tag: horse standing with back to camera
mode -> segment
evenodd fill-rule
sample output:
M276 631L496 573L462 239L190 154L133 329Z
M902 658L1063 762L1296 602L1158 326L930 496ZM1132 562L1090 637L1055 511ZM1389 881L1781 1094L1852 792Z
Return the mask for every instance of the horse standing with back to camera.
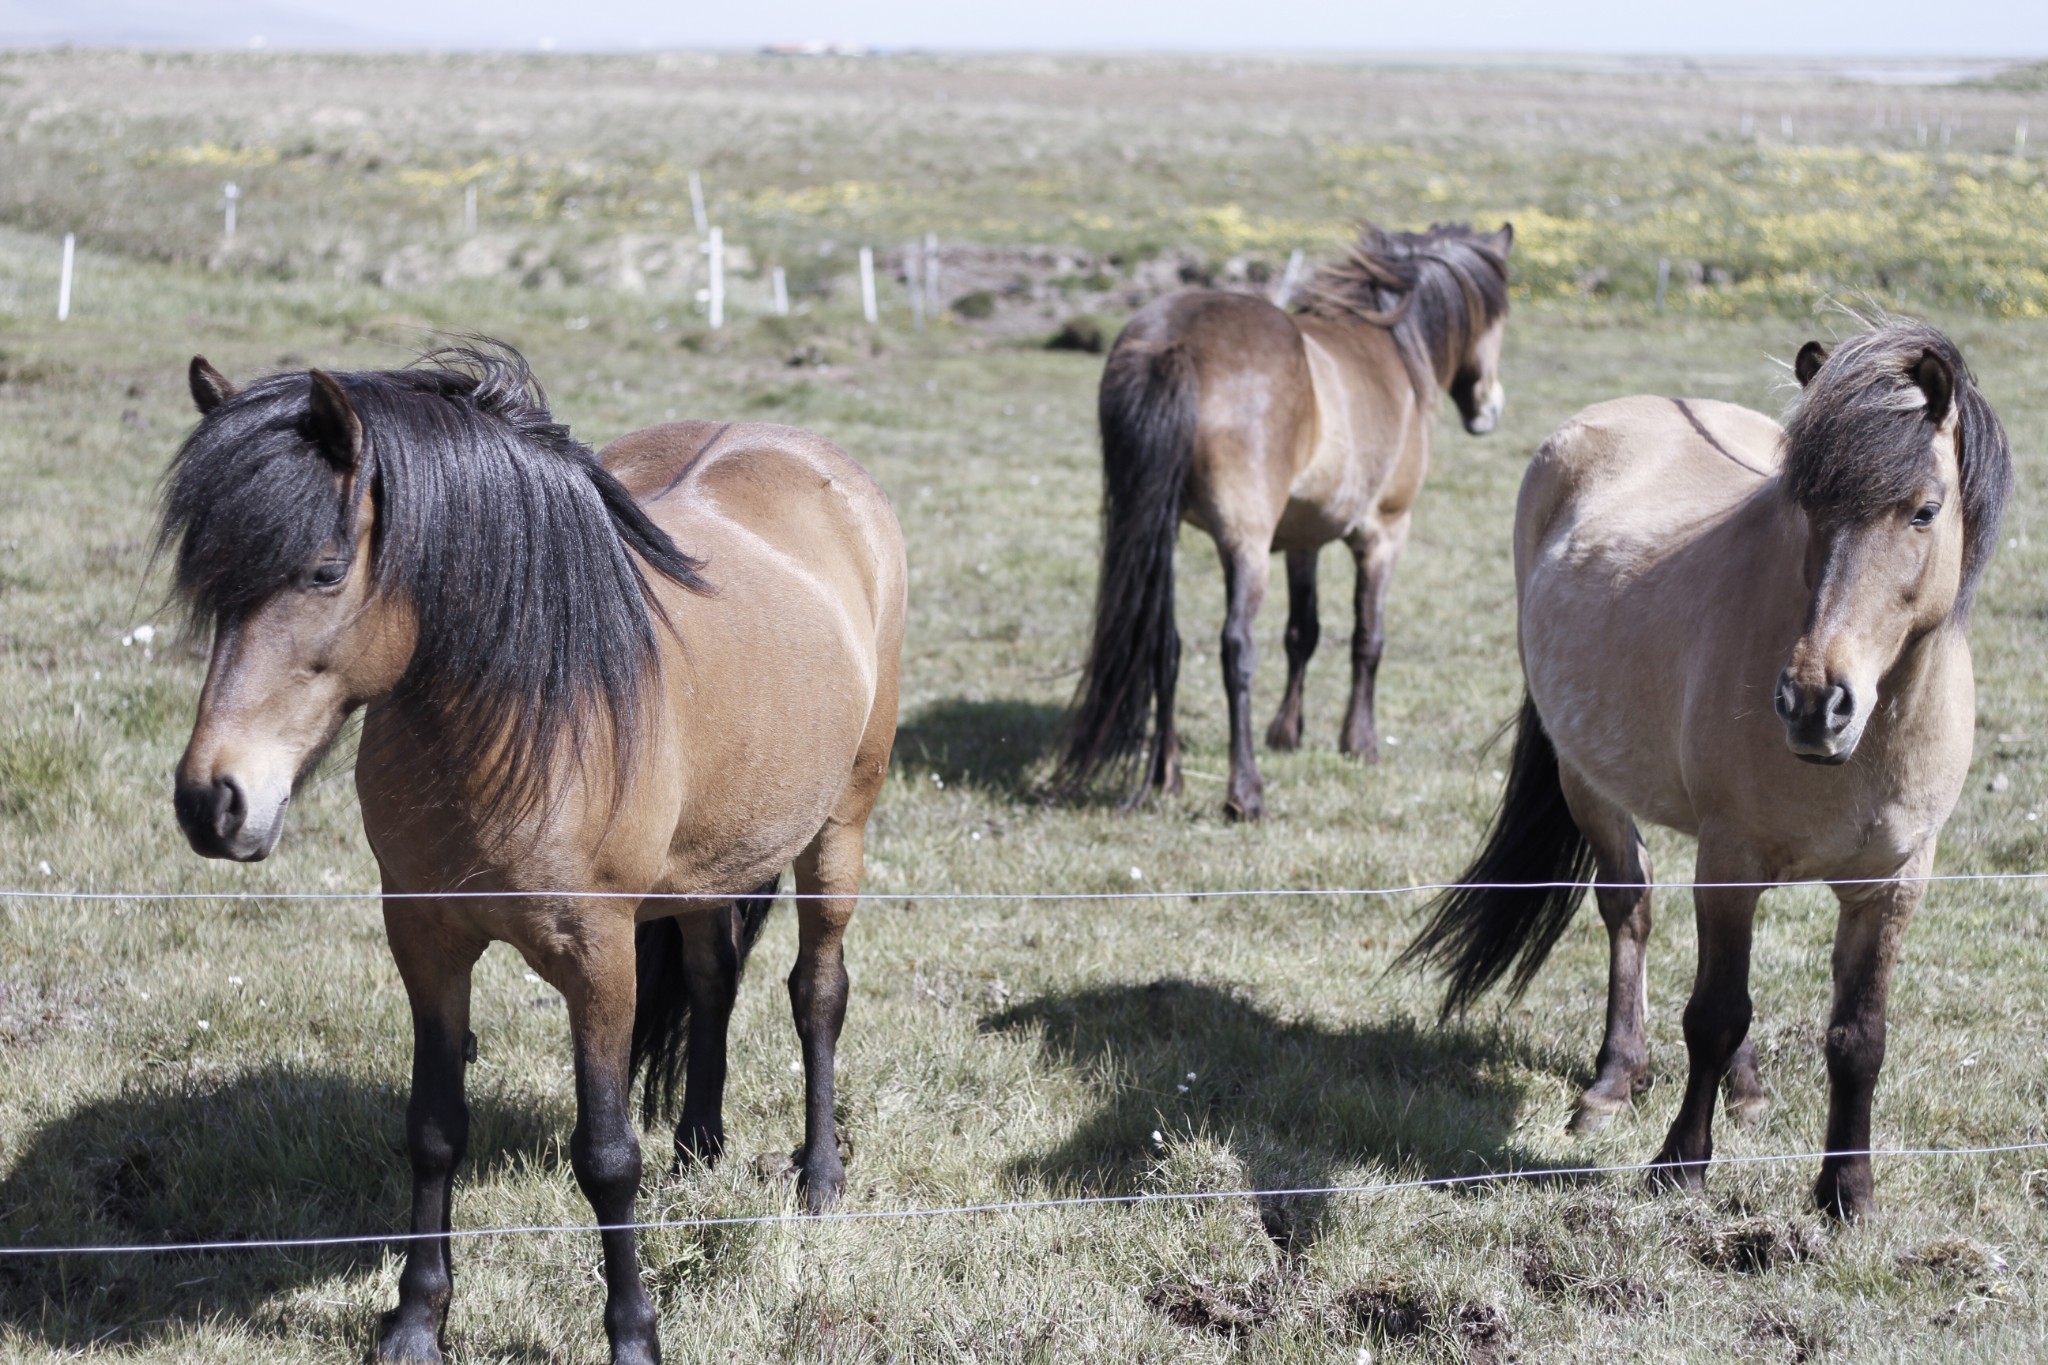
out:
M1888 993L1905 931L1926 891L1939 833L1960 795L1972 754L1976 691L1966 628L1977 584L1994 551L2012 476L2006 436L1950 339L1924 323L1886 318L1829 352L1809 341L1793 366L1802 391L1786 427L1733 404L1635 396L1588 407L1554 433L1533 458L1518 501L1514 545L1524 698L1505 794L1482 853L1440 900L1406 958L1438 966L1449 979L1445 1014L1462 1009L1505 976L1523 990L1569 923L1591 872L1611 945L1606 1037L1572 1126L1583 1133L1604 1126L1649 1079L1644 1027L1651 874L1637 819L1696 835L1697 974L1682 1020L1690 1067L1679 1111L1652 1169L1653 1184L1703 1189L1717 1092L1725 1083L1731 1117L1755 1117L1766 1104L1750 1040L1749 954L1757 901L1767 884L1827 881L1839 899L1826 1051L1830 1099L1816 1204L1847 1219L1872 1209L1871 1109L1885 1048Z
M1387 593L1429 462L1437 400L1447 391L1472 435L1492 431L1506 403L1499 373L1513 227L1482 234L1462 225L1438 225L1418 234L1363 227L1354 246L1307 282L1302 309L1290 313L1259 297L1207 289L1182 291L1156 301L1130 319L1107 360L1098 399L1105 481L1102 557L1093 634L1054 785L1071 796L1108 771L1128 807L1154 788L1177 794L1183 783L1173 709L1181 646L1175 620L1174 551L1183 519L1208 532L1218 545L1227 593L1220 656L1229 713L1227 816L1258 820L1266 807L1252 739L1253 624L1266 594L1272 552L1285 552L1289 593L1287 690L1265 737L1270 748L1289 751L1301 743L1304 672L1319 640L1315 566L1320 547L1341 538L1356 560L1351 694L1340 737L1341 752L1368 762L1379 756L1373 703Z
M382 875L386 932L413 1011L415 1052L406 1128L413 1170L412 1230L395 1310L382 1320L380 1361L439 1362L452 1286L449 1238L453 1172L464 1156L471 968L490 941L507 941L566 999L578 1112L570 1159L601 1230L611 1359L629 1365L660 1359L656 1314L639 1275L633 1215L642 1162L628 1104L639 1071L649 1119L669 1113L681 1088L675 1162L712 1161L722 1152L727 1029L744 960L789 864L795 867L800 950L788 986L805 1069L805 1138L794 1160L808 1208L831 1207L845 1185L834 1120L834 1058L848 994L841 942L861 884L864 834L894 743L906 576L902 537L885 497L857 463L829 442L790 427L679 422L628 434L595 455L555 422L523 360L490 343L391 372L274 374L238 388L196 357L190 384L203 418L172 464L161 536L176 549L176 593L212 634L211 664L174 794L179 821L198 853L253 862L276 847L289 800L356 708L366 711L355 773L365 829Z

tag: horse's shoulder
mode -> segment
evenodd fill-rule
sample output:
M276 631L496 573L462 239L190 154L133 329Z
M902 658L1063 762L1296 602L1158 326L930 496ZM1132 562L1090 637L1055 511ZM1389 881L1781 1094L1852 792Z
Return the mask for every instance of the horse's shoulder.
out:
M600 461L638 498L646 502L682 490L686 485L708 493L731 492L740 488L775 484L793 492L805 487L874 488L872 481L860 464L834 443L805 429L780 424L706 421L683 421L661 424L619 437L599 452Z

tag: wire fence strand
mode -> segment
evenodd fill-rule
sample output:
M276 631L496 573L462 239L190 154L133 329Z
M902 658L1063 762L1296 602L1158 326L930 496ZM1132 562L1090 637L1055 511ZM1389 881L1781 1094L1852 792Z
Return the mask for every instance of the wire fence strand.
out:
M0 1246L0 1257L51 1257L91 1255L220 1253L233 1251L294 1250L408 1243L443 1238L467 1240L517 1236L578 1235L617 1230L640 1232L757 1226L816 1226L843 1223L907 1222L943 1218L1015 1214L1079 1208L1181 1205L1242 1199L1265 1201L1295 1198L1325 1198L1461 1188L1524 1181L1535 1183L1649 1172L1658 1162L1526 1168L1387 1182L1270 1188L1243 1188L1085 1195L907 1208L832 1211L817 1215L792 1212L650 1220L619 1224L543 1224L454 1229L444 1233L381 1233L318 1237L56 1246ZM1718 1157L1708 1164L1729 1167L1815 1162L1829 1156L1891 1160L1974 1158L2048 1151L2048 1141L2028 1141L1977 1147L1865 1149L1853 1151L1756 1154Z
M1421 882L1382 887L1270 887L1266 888L1047 892L1001 891L915 892L862 890L857 899L916 903L967 902L1053 903L1074 902L1194 901L1239 898L1384 898L1463 891L1526 891L1575 888L1632 890L1769 889L1798 885L1841 887L1959 883L2036 883L2048 881L2048 871L1926 874L1882 877L1781 880L1604 882L1599 880L1511 882ZM0 900L94 903L207 901L341 903L347 902L524 899L551 900L730 900L745 892L542 889L460 889L421 891L157 891L0 888ZM782 891L785 899L845 899L828 894Z

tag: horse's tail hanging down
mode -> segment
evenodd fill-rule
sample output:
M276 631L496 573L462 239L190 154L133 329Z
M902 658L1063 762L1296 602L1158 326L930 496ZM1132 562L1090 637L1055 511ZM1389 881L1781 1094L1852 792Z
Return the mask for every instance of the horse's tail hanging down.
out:
M1132 802L1143 794L1148 768L1147 740L1156 699L1171 689L1180 659L1174 600L1174 557L1184 487L1193 458L1198 396L1194 366L1181 347L1118 344L1107 363L1098 403L1105 478L1102 557L1093 636L1054 784L1069 795L1107 768L1117 775Z
M1532 700L1525 694L1503 798L1481 853L1459 879L1460 886L1436 897L1427 908L1428 923L1399 959L1399 965L1429 964L1448 980L1443 1015L1461 1012L1513 970L1511 989L1517 996L1527 987L1572 919L1594 865L1592 850L1571 815L1560 782L1558 757Z
M629 1078L646 1068L642 1094L643 1122L673 1121L685 1077L690 1010L690 998L685 943L677 918L665 917L638 925L635 936L637 995L631 1045ZM722 914L737 919L732 941L735 961L720 966L730 970L735 986L779 892L780 875L749 895L735 900Z

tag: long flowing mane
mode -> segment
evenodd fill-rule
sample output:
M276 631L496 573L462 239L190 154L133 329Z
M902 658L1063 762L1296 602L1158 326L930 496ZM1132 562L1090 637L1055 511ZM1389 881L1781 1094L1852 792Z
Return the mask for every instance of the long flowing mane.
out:
M541 387L517 352L497 342L432 352L411 369L334 373L362 425L363 447L355 488L366 484L374 510L374 590L408 599L418 616L418 647L393 699L444 776L483 778L486 821L525 813L548 795L550 773L608 741L623 781L643 725L645 693L658 672L657 622L666 625L645 574L646 567L693 591L709 591L700 562L681 552L585 445L552 417ZM205 417L180 449L166 478L158 545L175 549L174 594L196 621L230 629L295 579L330 544L353 548L358 500L307 434L313 382L303 370L258 379Z
M1475 338L1509 310L1506 257L1489 235L1475 232L1468 224L1435 224L1422 233L1388 231L1362 223L1356 240L1334 261L1320 267L1303 288L1300 311L1340 321L1361 321L1391 331L1418 396L1430 404L1451 381Z
M1966 622L1979 578L1993 555L2012 480L2009 440L1954 343L1937 329L1917 320L1881 316L1872 327L1840 344L1803 389L1786 423L1784 479L1785 493L1813 516L1865 522L1915 496L1933 464L1934 426L1926 420L1927 397L1914 377L1921 360L1931 353L1945 363L1954 380L1961 513L1965 530L1962 579L1952 618L1958 624Z

